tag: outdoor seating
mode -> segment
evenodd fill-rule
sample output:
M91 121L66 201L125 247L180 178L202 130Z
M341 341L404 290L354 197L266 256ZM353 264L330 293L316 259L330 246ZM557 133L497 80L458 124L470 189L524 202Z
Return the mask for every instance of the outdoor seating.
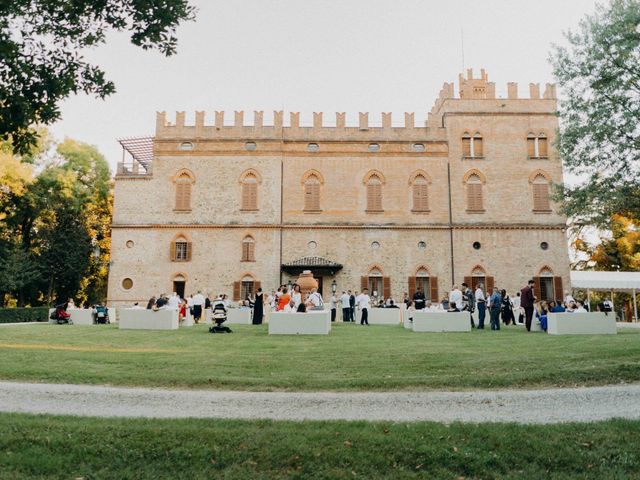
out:
M469 312L434 312L416 311L413 316L413 332L470 332L471 328Z
M553 335L576 334L617 334L615 316L611 312L606 316L604 312L585 313L548 313L548 326L547 333Z
M329 334L331 327L330 311L326 310L322 311L312 311L305 313L292 313L274 312L269 315L269 334L292 335L325 335Z

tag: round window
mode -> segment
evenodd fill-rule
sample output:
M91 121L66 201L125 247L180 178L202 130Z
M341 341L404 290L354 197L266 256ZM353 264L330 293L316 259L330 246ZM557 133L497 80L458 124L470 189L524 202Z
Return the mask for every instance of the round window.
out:
M134 246L134 242L132 240L128 240L126 243L127 248L132 248Z
M543 250L547 250L549 248L549 244L546 242L541 242L540 247Z
M179 147L179 150L184 151L188 151L193 150L193 143L189 142L182 142Z
M133 282L130 278L126 278L122 280L122 288L126 290L130 290L133 286Z
M257 146L255 142L246 142L245 145L245 149L249 151L253 151L257 149Z
M422 241L419 241L418 244L418 249L421 250L425 250L426 248L426 242Z
M316 143L309 143L307 147L307 150L310 152L318 152L319 150L319 145Z
M379 249L380 247L380 243L377 241L375 241L371 243L371 248L374 249Z
M317 245L317 242L313 241L309 241L308 244L308 248L312 250L316 249Z
M421 143L414 143L412 146L412 151L415 152L425 152L425 145Z
M371 143L370 145L369 143L368 150L370 152L379 152L380 150L380 145L376 143Z
M481 247L481 243L476 241L476 242L473 243L473 248L477 250L479 250Z

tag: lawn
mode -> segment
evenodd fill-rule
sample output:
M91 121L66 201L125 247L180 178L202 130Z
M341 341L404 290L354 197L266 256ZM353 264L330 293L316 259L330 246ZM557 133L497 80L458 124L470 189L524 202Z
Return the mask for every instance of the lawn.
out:
M594 385L640 381L640 331L622 331L616 336L549 336L541 333L527 334L522 327L505 328L499 332L475 331L469 334L416 334L399 327L379 326L366 327L337 324L329 336L268 336L266 326L235 326L232 335L210 335L204 325L172 331L121 331L115 326L84 326L29 325L0 327L0 379L43 382L260 390L333 390L342 391L375 390L452 389Z
M436 479L588 479L627 480L640 478L640 421L611 421L598 423L525 426L510 424L470 424L331 422L277 422L269 421L104 419L0 414L0 470L2 478L81 479L187 479L214 478L237 479L341 479L423 478Z

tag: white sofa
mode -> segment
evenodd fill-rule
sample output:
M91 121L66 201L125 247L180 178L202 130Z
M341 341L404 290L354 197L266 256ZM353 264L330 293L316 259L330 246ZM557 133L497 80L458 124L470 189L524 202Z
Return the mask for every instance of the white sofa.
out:
M372 325L398 325L401 323L402 313L400 308L368 308L368 323ZM360 324L362 312L359 308L356 312L356 322Z
M66 311L71 315L71 320L74 325L94 325L93 309L70 309ZM115 308L108 308L109 322L114 323L117 321ZM49 323L57 323L57 320L51 320L50 318L55 309L49 309Z
M161 330L176 330L179 328L178 311L171 309L161 309L157 311L142 309L135 309L125 308L119 310L119 329L126 329Z
M416 311L413 316L413 323L412 327L414 332L470 332L471 328L469 312L434 312Z
M227 312L227 317L226 324L243 324L248 325L252 324L252 309L230 308Z
M331 329L331 324L330 311L326 310L322 311L312 311L305 313L294 313L272 312L269 315L268 331L270 335L328 335Z
M552 335L575 334L617 334L615 315L612 312L607 315L602 312L588 313L590 312L577 313L549 313L547 316L547 332Z

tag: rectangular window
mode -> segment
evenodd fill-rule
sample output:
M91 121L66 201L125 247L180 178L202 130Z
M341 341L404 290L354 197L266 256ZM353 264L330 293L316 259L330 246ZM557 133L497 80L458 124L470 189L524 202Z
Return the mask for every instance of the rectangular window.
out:
M184 182L177 182L176 185L176 205L175 210L180 211L187 211L191 210L191 184Z
M383 296L383 277L368 277L368 284L369 294L371 297L375 297L379 298Z
M416 277L415 279L416 285L416 289L419 287L424 294L426 299L430 299L430 278L428 277ZM410 295L414 293L409 291Z
M242 211L254 211L258 210L257 203L257 183L245 183L242 187Z
M540 277L540 282L541 300L549 302L554 300L553 277Z
M471 138L469 137L463 137L462 141L462 145L463 157L470 157L472 156L471 145Z
M482 183L471 183L467 185L467 210L470 212L483 212Z
M413 211L418 212L425 212L429 210L428 199L428 186L425 184L415 184L413 187Z
M543 137L540 137L536 140L538 140L538 156L541 158L548 158L547 138Z
M253 297L254 289L254 282L252 281L242 281L241 284L241 290L240 292L241 296L240 300L244 300L248 298L249 297Z
M536 156L536 138L530 137L528 138L527 139L527 154L529 158L535 158Z
M382 206L382 185L378 184L368 184L367 187L367 211L372 212L379 212L383 211Z
M175 255L176 261L186 261L187 259L187 242L176 242L176 248Z
M306 184L305 187L304 210L314 212L320 211L320 183L313 183L311 184Z
M244 241L242 245L242 260L240 261L246 261L251 262L255 261L255 243L253 242L248 242Z
M533 183L533 195L534 211L543 212L550 212L549 189L548 184L544 183Z

